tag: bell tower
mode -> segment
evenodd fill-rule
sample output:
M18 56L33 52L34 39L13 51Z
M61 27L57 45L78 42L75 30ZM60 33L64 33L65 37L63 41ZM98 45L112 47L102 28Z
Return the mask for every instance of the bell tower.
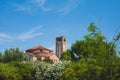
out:
M66 51L66 38L63 36L58 36L60 37L56 37L56 55L60 60L61 56L61 53L65 51Z

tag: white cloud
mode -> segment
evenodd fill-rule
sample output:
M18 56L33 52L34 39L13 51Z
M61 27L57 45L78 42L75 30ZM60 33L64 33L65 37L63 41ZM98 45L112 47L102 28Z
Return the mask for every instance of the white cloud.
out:
M51 9L45 7L45 3L48 1L44 0L31 0L31 3L34 4L35 4L36 8L38 8L42 10L44 12L50 11Z
M12 41L12 37L9 35L5 33L0 33L0 43L8 42Z
M44 6L44 5L46 1L47 0L30 0L33 2L39 5L40 6Z
M44 12L51 11L51 9L43 7L41 7L41 10Z
M9 35L4 33L0 33L0 38L10 39L9 38L11 37Z
M30 6L26 6L18 4L13 4L13 6L14 6L16 11L20 11L27 12L31 12L31 7Z
M42 33L40 32L36 32L41 29L42 26L38 26L40 27L36 27L32 29L29 31L19 34L15 36L16 35L11 35L4 33L0 33L0 44L8 42L19 41L26 41L35 37L42 35Z
M54 5L51 3L48 2L53 1L51 0L25 0L27 1L23 4L19 4L19 3L14 5L18 11L31 12L38 12L39 11L46 12L50 11L57 12L64 15L65 14L67 14L77 7L78 7L79 4L85 1L86 0L61 0L62 3L62 1L66 3L67 4L59 5ZM47 5L47 3L51 4L49 5ZM58 4L60 3L55 3ZM61 2L60 4L62 4Z
M27 10L27 12L32 10L30 9L32 8L23 6L18 6L17 10L26 12Z
M35 32L37 31L42 27L40 26L35 28L34 28L31 30L27 32L23 33L19 35L18 35L17 39L22 40L20 41L25 41L34 37L42 35L42 33L40 32Z
M74 9L79 5L80 1L84 1L82 0L68 0L67 4L62 7L58 10L59 13L66 14L73 10Z
M36 12L36 9L38 11L39 10L43 12L46 12L52 10L50 9L45 7L46 0L27 0L24 4L16 3L12 3L12 5L15 9L15 11L19 11L31 13Z

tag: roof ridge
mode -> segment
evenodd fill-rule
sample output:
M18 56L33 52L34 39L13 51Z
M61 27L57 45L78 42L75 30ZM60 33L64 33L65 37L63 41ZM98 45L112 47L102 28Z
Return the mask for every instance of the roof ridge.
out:
M34 49L45 49L51 51L53 51L40 45L36 45L38 46L35 46L27 50Z

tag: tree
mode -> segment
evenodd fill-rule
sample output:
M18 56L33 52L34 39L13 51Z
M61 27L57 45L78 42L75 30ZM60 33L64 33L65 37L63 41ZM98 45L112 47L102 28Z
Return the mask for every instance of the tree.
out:
M80 60L77 61L79 62L73 62L73 64L67 68L63 74L63 80L116 80L120 79L119 70L120 70L119 65L120 67L120 57L115 53L117 53L116 48L117 47L116 43L120 38L120 33L116 35L114 39L113 37L113 41L109 42L105 39L104 34L103 36L101 32L92 22L88 27L88 34L84 36L84 40L79 40L72 44L71 48L71 52L75 52L76 54L80 56ZM67 57L67 54L66 55Z
M63 74L66 67L69 63L69 61L60 61L58 62L53 64L41 62L35 62L34 65L34 72L35 80L60 80L62 75Z
M68 50L64 52L61 54L61 60L70 60L70 62L73 58L72 59L73 56L71 50Z
M12 48L8 50L7 48L5 51L3 57L3 62L7 62L16 61L20 62L23 61L27 61L27 57L24 52L21 51L17 48Z
M35 80L32 74L33 70L33 64L26 62L11 62L7 63L0 63L0 80Z
M112 45L114 46L110 49L115 52L115 45L110 42L107 42L105 39L104 34L103 36L101 32L92 22L88 27L88 31L89 33L88 34L84 36L84 40L80 40L76 41L73 45L72 43L71 49L73 53L74 51L77 55L84 56L82 57L86 58L86 60L91 58L91 57L95 55L93 54L99 55L99 53L102 54L100 53L104 53L104 55L110 50L108 50L111 46Z
M17 68L11 65L3 63L0 63L0 80L21 80L21 76L17 73Z
M32 74L33 70L34 70L33 65L32 63L26 62L10 62L6 64L9 64L9 66L14 66L16 69L17 74L19 74L21 78L21 80L35 80Z
M0 62L3 62L3 55L0 51Z

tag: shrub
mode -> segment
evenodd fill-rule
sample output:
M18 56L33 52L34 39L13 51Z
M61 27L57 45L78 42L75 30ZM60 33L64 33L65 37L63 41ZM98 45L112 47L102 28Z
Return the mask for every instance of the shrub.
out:
M64 72L64 70L68 64L70 62L68 61L60 61L58 62L53 64L41 62L38 62L34 63L35 67L34 65L34 71L36 80L60 80L61 77Z

